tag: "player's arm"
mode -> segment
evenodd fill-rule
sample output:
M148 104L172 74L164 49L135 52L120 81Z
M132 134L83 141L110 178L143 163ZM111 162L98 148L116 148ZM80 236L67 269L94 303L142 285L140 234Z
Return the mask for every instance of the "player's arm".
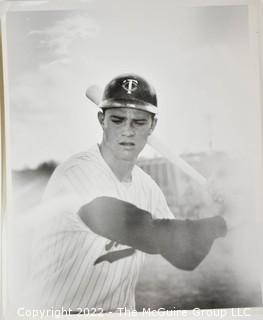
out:
M94 232L99 235L109 239L134 248L150 254L160 254L176 267L186 270L192 270L201 262L208 253L215 239L226 235L226 225L223 218L219 216L197 220L153 219L150 213L138 208L134 205L114 198L106 197L100 197L81 207L78 213L85 224Z

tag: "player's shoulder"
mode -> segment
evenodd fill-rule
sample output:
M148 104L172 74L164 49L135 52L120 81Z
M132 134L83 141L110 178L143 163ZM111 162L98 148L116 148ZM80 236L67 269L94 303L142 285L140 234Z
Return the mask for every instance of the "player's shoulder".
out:
M73 155L57 166L49 179L48 186L61 184L61 182L69 177L74 177L74 180L77 176L80 180L83 176L83 172L88 177L93 176L97 166L99 162L98 155L98 146L94 146L86 151L80 152Z
M97 171L95 168L98 162L98 154L99 150L98 146L94 146L86 151L80 152L75 154L71 156L62 163L58 165L52 174L47 184L44 194L44 199L50 194L52 195L63 189L66 185L70 184L74 184L78 181L79 183L90 179L95 179L94 176Z
M83 151L75 154L71 156L62 163L56 168L57 173L63 174L64 173L75 168L88 167L94 165L98 162L99 154L99 150L97 145L95 145L86 151Z

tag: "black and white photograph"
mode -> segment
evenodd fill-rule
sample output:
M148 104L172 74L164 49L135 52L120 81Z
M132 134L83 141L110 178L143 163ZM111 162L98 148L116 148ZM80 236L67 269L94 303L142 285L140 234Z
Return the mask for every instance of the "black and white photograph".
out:
M262 243L262 98L261 94L259 25L257 1L224 1L124 0L72 1L6 1L2 6L1 30L5 105L5 127L7 174L6 248L4 290L4 303L6 312L19 318L117 313L122 316L151 315L185 318L184 309L194 318L252 317L253 310L262 310L262 274L263 270Z

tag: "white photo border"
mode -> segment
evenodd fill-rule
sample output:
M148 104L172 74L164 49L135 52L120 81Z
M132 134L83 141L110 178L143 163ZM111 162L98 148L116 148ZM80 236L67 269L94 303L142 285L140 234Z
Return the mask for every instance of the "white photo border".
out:
M9 166L9 139L8 130L9 119L8 82L8 78L6 44L6 17L9 12L34 11L76 10L85 10L89 4L89 0L44 0L28 1L4 1L0 3L1 35L0 58L1 62L0 69L0 101L1 111L0 115L1 127L1 158L0 162L1 184L0 190L1 194L1 226L0 230L1 234L0 241L1 257L0 276L1 290L0 315L2 319L9 319L6 296L6 278L7 270L5 265L6 257L6 223L12 204L10 200L11 188L11 174ZM248 19L249 23L249 35L251 50L251 58L253 62L255 78L254 77L258 105L261 111L261 143L259 147L261 151L261 157L258 161L259 179L258 186L258 199L260 199L262 194L263 186L262 164L263 154L262 141L263 143L263 130L262 126L263 122L263 0L174 0L174 3L179 6L199 7L202 6L247 6L249 15ZM237 310L226 310L226 313L222 311L225 319L232 319L237 316L240 319L248 319L247 315L252 316L253 319L260 319L263 314L263 308L241 308ZM213 319L212 310L205 310L202 319ZM175 317L179 319L193 319L193 313L187 310L184 317ZM85 315L81 316L62 316L58 318L66 319L84 319ZM114 319L117 317L121 319L126 317L124 316L104 314L103 318ZM158 319L165 318L154 315L146 315L150 319ZM258 202L258 210L262 211L262 201ZM128 315L128 316L141 318L140 312L136 315ZM23 317L16 316L17 319L23 319ZM45 317L45 319L53 319L53 317ZM263 278L262 280L262 291L263 289ZM217 309L221 311L226 309ZM14 314L11 318L14 319Z

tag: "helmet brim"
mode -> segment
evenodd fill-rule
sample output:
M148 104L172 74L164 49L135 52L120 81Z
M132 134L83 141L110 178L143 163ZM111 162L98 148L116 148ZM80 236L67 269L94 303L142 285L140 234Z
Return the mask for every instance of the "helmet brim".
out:
M149 103L144 102L140 100L135 99L131 100L126 100L122 99L118 100L114 99L106 99L108 100L104 100L99 106L101 109L118 108L128 108L140 110L148 112L153 114L157 114L157 107Z

